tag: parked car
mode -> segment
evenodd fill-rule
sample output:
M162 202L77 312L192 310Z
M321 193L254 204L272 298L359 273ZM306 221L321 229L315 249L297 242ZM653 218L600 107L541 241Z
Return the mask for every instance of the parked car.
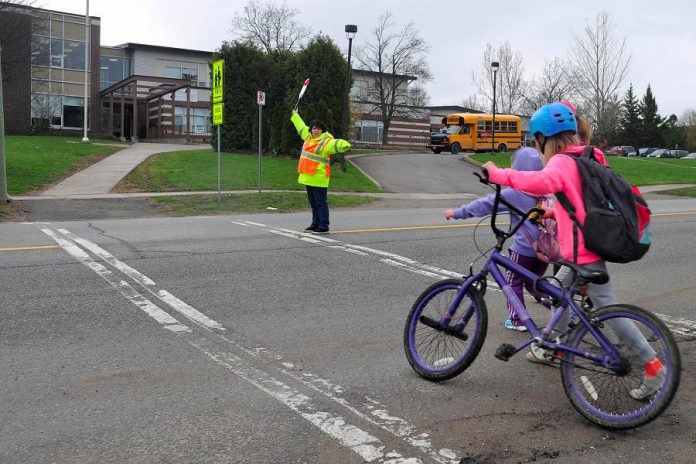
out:
M634 147L630 146L614 146L608 150L606 154L612 156L636 156L637 153Z
M682 158L688 155L688 151L684 150L659 149L658 149L647 156L649 157L672 158Z
M696 159L696 153L692 153L688 154L688 155L683 158L685 159Z
M666 158L674 158L673 150L665 149L658 149L647 155L647 157Z
M638 154L637 150L632 146L621 146L622 149L624 154L623 156L637 156Z
M645 157L649 155L651 153L658 149L659 148L641 148L638 153L640 157Z

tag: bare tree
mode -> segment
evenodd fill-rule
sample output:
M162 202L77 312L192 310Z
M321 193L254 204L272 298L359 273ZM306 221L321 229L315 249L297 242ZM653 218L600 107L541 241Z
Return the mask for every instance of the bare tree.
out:
M488 101L487 111L492 111L493 97L493 70L490 64L496 60L499 64L496 79L496 111L502 113L515 113L519 112L525 90L523 57L519 51L514 51L508 41L496 48L491 44L487 43L482 59L482 67L479 73L472 72L472 79L480 95Z
M237 13L232 20L232 27L230 31L234 37L252 41L262 47L267 53L273 51L291 51L300 48L311 33L311 29L296 22L295 17L301 12L296 8L289 8L285 1L276 4L274 0L250 0L241 13Z
M685 134L687 146L689 150L696 150L696 110L692 109L687 109L679 120L679 124L684 127Z
M383 123L383 143L388 145L388 133L393 116L411 116L415 110L408 106L410 100L409 85L414 79L426 82L432 79L427 60L427 55L430 48L417 31L413 22L399 28L391 20L391 13L387 11L384 15L380 16L378 25L372 32L373 38L362 46L356 47L355 56L359 69L372 72L372 81L359 101L368 108L366 112L380 112Z
M572 73L568 71L569 67L562 59L555 58L552 60L546 60L543 71L541 75L532 79L528 84L528 88L521 107L523 114L531 114L537 109L545 104L565 100L573 100L576 90L576 85L574 81Z
M477 111L485 112L490 110L487 103L487 98L482 96L478 94L473 94L463 99L461 105L466 108Z
M423 107L427 106L431 104L431 99L423 85L414 84L409 87L408 92L408 106L417 107Z
M588 24L581 35L573 35L573 44L571 57L573 65L573 78L577 85L576 89L584 115L594 127L595 136L600 140L606 138L617 130L618 118L614 117L615 105L618 100L618 94L630 66L630 52L626 49L626 38L618 38L614 32L614 27L607 12L603 11L597 14L594 24Z

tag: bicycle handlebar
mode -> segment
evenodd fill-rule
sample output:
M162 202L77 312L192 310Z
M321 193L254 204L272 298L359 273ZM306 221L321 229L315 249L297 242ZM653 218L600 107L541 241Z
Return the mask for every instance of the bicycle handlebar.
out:
M533 222L538 222L545 212L543 209L534 207L526 212L521 211L521 210L508 202L501 194L501 185L489 181L487 170L482 169L482 173L474 172L474 175L479 178L480 182L496 190L491 217L491 227L496 237L504 241L512 236L520 229L524 222L524 220L518 222L508 233L496 227L496 220L500 203L504 204L510 211Z

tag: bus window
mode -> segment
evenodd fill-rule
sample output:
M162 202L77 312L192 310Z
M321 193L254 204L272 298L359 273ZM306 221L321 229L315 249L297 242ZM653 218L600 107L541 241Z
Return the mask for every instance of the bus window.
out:
M446 133L451 135L452 134L458 134L461 127L458 125L450 124L452 125L448 125L446 129Z
M465 125L462 129L461 134L464 135L469 135L470 133L470 127L467 125Z

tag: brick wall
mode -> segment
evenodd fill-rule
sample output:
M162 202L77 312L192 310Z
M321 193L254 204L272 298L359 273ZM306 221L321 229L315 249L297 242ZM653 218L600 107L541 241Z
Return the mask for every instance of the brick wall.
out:
M31 127L31 17L27 15L4 10L0 16L0 44L2 48L2 80L5 124L5 130L9 133L23 133L29 131Z

